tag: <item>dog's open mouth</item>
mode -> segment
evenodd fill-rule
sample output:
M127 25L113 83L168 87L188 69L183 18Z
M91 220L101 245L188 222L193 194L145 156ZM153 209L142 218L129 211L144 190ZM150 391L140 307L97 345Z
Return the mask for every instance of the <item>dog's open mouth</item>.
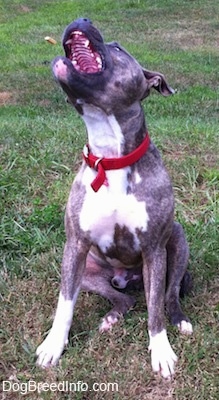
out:
M99 54L85 34L78 30L74 30L70 35L70 36L64 44L66 55L71 61L74 67L78 72L90 74L101 72L103 68L103 61L101 55Z

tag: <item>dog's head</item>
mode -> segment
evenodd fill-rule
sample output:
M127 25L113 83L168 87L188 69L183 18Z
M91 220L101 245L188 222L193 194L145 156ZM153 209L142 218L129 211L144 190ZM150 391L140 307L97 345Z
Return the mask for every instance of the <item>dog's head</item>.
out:
M68 101L74 105L79 112L83 113L81 105L85 102L102 108L108 114L112 113L119 107L128 107L137 101L140 101L149 95L151 88L155 89L165 97L175 92L167 83L163 75L158 72L153 72L142 68L138 62L123 48L117 42L105 43L100 33L92 24L90 20L86 19L78 19L70 24L65 30L63 36L63 45L65 52L65 57L56 57L52 64L53 73L68 97Z

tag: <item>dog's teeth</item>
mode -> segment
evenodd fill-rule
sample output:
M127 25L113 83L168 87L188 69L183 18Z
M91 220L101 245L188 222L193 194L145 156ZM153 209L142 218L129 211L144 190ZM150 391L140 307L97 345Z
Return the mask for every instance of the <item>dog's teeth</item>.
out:
M84 44L86 48L88 48L90 43L91 42L87 39L85 42L85 44Z
M66 41L65 44L65 45L69 45L70 44L71 46L72 40L70 39Z
M73 32L72 35L80 35L84 34L80 31L77 30Z
M96 62L97 62L99 66L102 66L102 61L100 57L98 55L96 58Z

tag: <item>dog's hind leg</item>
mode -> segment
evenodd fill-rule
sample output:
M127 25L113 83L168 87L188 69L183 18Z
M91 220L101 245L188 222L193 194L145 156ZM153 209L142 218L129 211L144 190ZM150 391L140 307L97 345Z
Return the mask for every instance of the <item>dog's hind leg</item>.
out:
M189 320L182 311L179 300L179 296L182 295L182 296L188 292L191 285L191 278L189 272L186 270L188 261L189 253L188 245L186 240L182 226L178 223L174 222L173 226L173 230L170 238L167 244L167 286L165 300L167 313L168 313L170 320L173 325L177 325L181 333L190 334L192 333L192 326Z
M94 258L88 255L86 264L86 268L85 272L83 276L81 289L90 292L96 293L110 301L114 307L105 315L99 327L99 331L102 332L110 330L113 325L123 316L127 313L127 311L135 305L135 299L131 296L120 292L113 288L110 282L113 276L113 270L111 266L103 266L99 264Z

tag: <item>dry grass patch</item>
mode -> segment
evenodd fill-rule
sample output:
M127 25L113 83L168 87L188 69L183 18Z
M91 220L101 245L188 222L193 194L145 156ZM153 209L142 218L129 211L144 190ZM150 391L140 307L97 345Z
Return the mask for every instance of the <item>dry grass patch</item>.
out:
M210 22L200 24L199 20L195 21L194 20L190 21L181 19L176 22L176 26L171 28L167 30L165 28L157 29L153 32L154 37L159 35L163 40L166 46L170 45L172 49L173 48L179 48L182 50L195 50L197 53L197 50L207 50L212 52L212 47L216 54L219 47L219 30L212 27ZM214 35L212 35L212 31L214 31Z
M3 91L4 92L0 92L0 106L8 105L12 104L16 104L16 96L15 94L11 92Z

